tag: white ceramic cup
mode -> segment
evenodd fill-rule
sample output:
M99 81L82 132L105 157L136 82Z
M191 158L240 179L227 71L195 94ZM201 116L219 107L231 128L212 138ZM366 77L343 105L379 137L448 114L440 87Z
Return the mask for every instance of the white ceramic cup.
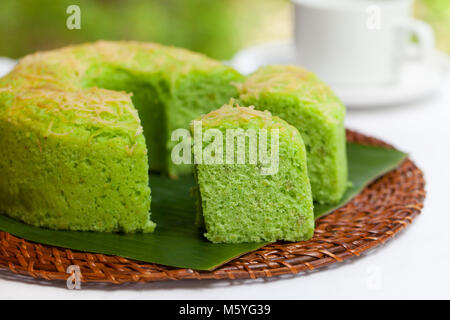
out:
M342 85L354 84L369 85L385 84L394 82L402 62L409 59L419 59L426 60L430 58L434 49L434 34L429 25L424 22L410 18L413 0L293 0L294 10L295 57L298 64L302 65L316 73L319 77L331 84ZM414 43L410 40L413 35L417 41Z

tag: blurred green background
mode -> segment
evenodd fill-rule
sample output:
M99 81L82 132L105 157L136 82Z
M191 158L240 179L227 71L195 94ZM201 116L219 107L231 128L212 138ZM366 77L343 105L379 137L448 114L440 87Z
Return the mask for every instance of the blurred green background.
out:
M212 57L220 59L228 59L241 48L264 42L291 37L290 0L79 0L0 0L0 56L19 57L38 50L55 48L67 44L91 41L99 39L120 39L150 41L179 46L202 52ZM438 48L450 53L450 0L415 0L415 16L431 24L436 32ZM70 30L66 29L67 7L73 4L79 5L81 9L81 30Z

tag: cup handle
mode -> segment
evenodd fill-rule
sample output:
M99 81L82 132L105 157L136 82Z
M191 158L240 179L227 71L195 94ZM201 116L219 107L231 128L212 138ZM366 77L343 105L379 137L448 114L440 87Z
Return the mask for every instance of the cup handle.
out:
M433 57L435 46L435 38L433 30L430 25L425 22L411 18L405 18L398 21L397 27L399 38L397 39L400 43L399 58L403 59L428 61ZM414 36L417 40L416 44L412 43L411 36Z

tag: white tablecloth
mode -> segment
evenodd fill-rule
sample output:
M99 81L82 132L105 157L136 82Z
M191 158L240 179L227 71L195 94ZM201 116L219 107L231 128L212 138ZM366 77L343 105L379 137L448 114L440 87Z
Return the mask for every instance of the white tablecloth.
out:
M374 298L378 299L403 298L450 298L450 195L450 104L450 75L446 74L439 93L432 98L407 105L381 109L349 110L346 122L347 127L381 138L410 153L411 158L424 170L427 183L427 196L423 213L412 224L393 239L368 254L322 270L294 276L276 277L266 280L206 281L179 281L143 284L108 285L84 284L80 290L68 290L63 282L51 282L19 277L6 270L0 270L0 298L22 298L93 299L97 298L132 299L279 299L355 298L359 299Z

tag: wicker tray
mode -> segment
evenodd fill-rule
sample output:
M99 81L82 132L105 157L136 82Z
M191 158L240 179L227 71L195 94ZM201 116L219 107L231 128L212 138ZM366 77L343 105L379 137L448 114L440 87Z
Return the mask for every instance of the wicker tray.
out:
M228 279L269 277L286 274L294 274L304 271L317 269L359 255L363 252L382 244L410 224L422 209L425 196L423 174L410 159L406 159L397 169L385 175L367 187L348 204L332 213L317 220L314 237L310 241L294 243L277 242L233 260L214 271L209 272L169 267L130 260L122 257L80 252L72 250L33 243L13 236L5 232L0 232L0 268L7 268L15 273L50 280L66 280L69 275L65 272L69 265L80 265L83 282L106 282L115 283L191 279ZM382 141L351 131L347 131L347 139L354 142L391 147Z

